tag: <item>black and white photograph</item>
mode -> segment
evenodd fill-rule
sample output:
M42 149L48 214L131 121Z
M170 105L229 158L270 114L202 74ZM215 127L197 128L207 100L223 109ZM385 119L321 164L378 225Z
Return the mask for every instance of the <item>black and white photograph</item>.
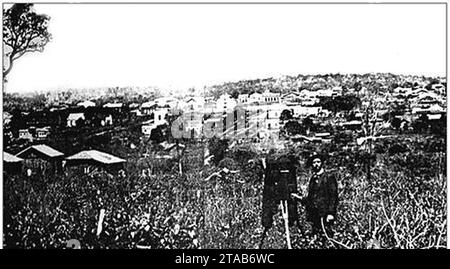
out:
M2 111L2 249L200 249L293 250L316 249L447 249L447 2L415 3L189 2L107 2L21 2L2 2L3 48ZM192 263L184 254L177 263ZM271 264L271 255L260 257Z

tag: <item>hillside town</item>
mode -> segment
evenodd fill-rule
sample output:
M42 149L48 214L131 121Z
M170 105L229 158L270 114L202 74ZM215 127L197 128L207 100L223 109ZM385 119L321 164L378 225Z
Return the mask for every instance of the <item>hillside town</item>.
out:
M365 79L360 78L352 80L352 76L338 76L339 81L332 76L324 77L305 76L296 78L284 78L262 82L249 81L212 87L213 89L222 88L223 92L215 98L211 88L201 94L192 94L182 97L170 95L155 98L147 97L145 102L125 102L123 97L101 104L92 100L58 101L50 98L54 93L47 94L45 102L27 110L9 108L3 112L3 128L6 153L15 155L33 145L50 145L65 152L65 157L77 153L74 148L101 150L88 142L109 134L113 136L125 129L132 130L139 139L134 141L134 147L143 141L150 140L171 143L175 142L172 124L177 123L180 139L189 139L226 138L239 143L255 143L275 146L288 140L316 143L331 143L338 133L348 134L351 138L346 147L357 147L365 137L372 136L391 135L394 131L413 132L420 122L431 128L446 120L446 79L404 78L400 76L389 82L389 77L381 74L376 77L377 84L371 89L371 77ZM71 138L73 148L63 145ZM249 87L255 87L254 91L249 94ZM367 129L370 124L372 133ZM6 94L5 103L9 101ZM164 133L163 137L157 136ZM117 156L123 158L128 156Z
M20 188L12 182L22 181L37 184L56 184L78 178L124 182L137 191L150 191L153 187L137 188L149 180L168 180L152 191L159 192L163 188L165 194L156 199L177 199L170 206L193 203L191 199L200 199L201 192L205 192L204 199L218 198L202 182L222 181L232 177L240 177L237 182L247 183L252 199L259 195L252 188L260 185L258 167L245 168L251 159L290 152L302 156L319 150L328 152L334 169L349 177L366 178L357 173L364 172L376 179L383 160L376 154L413 152L407 141L423 141L422 137L436 137L440 159L445 158L446 128L446 79L385 74L348 75L330 74L289 76L259 80L248 80L190 90L177 96L173 91L154 91L145 96L129 87L127 91L117 88L105 91L99 96L90 96L94 91L87 91L76 98L66 92L37 93L31 96L4 94L3 128L4 148L3 157L4 177L12 189ZM109 195L97 201L91 201L94 209L107 207L110 221L119 222L123 220L113 220L116 213L123 216L130 213L121 225L134 228L141 233L157 227L142 224L139 216L122 209L116 212L116 205L106 206ZM167 246L167 241L160 246L151 235L141 235L139 241L133 231L125 241L128 248L150 243L156 248ZM200 231L189 226L190 243L178 245L179 241L173 241L171 247L220 246L191 234ZM160 187L168 184L192 184L183 195L178 187ZM57 242L39 242L47 246L62 244L69 239L65 234ZM6 218L14 226L20 216L14 213ZM357 157L367 153L377 159L375 163L366 162L366 157ZM100 183L96 187L99 194L107 191L100 186L119 183ZM70 215L76 204L62 211ZM348 190L345 181L340 181L340 188ZM206 202L200 210L212 210ZM202 227L214 219L202 219ZM192 192L193 198L180 198ZM131 206L144 206L136 200ZM84 238L83 232L77 231L76 236ZM178 232L170 231L171 236L177 236ZM91 247L98 247L97 243L90 242ZM119 189L109 187L114 194ZM244 198L244 187L240 193ZM230 225L238 225L230 220ZM251 206L260 206L258 202Z

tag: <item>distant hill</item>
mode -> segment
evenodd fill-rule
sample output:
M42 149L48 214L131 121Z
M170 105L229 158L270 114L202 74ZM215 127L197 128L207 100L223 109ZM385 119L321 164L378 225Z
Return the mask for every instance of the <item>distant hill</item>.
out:
M415 83L420 84L427 85L440 82L440 78L434 78L421 76L403 75L396 75L388 73L370 73L368 74L334 74L312 75L284 76L277 78L256 79L252 80L243 80L236 82L229 82L217 85L209 86L205 88L205 95L210 96L217 97L224 93L229 93L232 97L236 97L240 94L249 94L255 92L262 92L266 90L273 92L285 93L293 91L300 91L306 88L310 90L337 87L342 87L344 90L352 88L358 90L364 88L377 90L384 89L390 90L399 86L404 87L413 87Z

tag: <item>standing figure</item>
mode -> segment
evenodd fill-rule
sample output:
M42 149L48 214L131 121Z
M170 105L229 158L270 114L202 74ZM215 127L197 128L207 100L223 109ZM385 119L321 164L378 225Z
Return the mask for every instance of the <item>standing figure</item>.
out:
M322 222L328 235L332 236L333 232L331 226L336 219L338 200L338 189L336 177L331 173L325 171L323 166L324 158L315 152L310 158L307 164L312 167L312 172L313 174L310 180L308 188L308 194L306 198L302 199L306 209L306 220L312 223L313 233L316 234L322 232Z

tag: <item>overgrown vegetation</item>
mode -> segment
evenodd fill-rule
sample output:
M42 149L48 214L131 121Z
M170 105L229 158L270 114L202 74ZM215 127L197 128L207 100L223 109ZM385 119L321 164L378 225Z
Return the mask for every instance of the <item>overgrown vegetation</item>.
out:
M263 179L263 168L257 160L265 156L249 145L237 145L228 151L219 139L210 150L223 155L209 166L203 167L204 143L189 143L182 159L184 174L179 176L177 160L164 162L140 155L145 151L145 142L133 150L123 145L111 145L111 151L121 156L127 155L128 161L125 176L114 176L99 172L84 174L69 171L57 177L47 178L4 174L4 248L63 248L69 239L78 239L83 248L258 248L263 230L260 222ZM291 227L292 244L294 248L375 248L378 241L382 248L438 248L446 246L446 158L444 138L417 135L413 136L401 136L393 140L377 141L371 171L371 181L367 181L363 152L339 149L339 143L331 147L326 145L298 144L290 147L289 153L299 155L298 180L301 192L305 191L310 174L304 164L305 156L313 150L319 150L328 154L326 164L339 178L340 201L333 239L320 238L314 241L310 233L310 228L304 217L304 208L299 205L300 220L297 227ZM263 244L263 248L285 248L284 225L279 213ZM106 214L100 236L95 236L100 209L106 209ZM206 177L225 167L238 173L224 173L205 182ZM152 175L143 174L141 170L157 166Z

